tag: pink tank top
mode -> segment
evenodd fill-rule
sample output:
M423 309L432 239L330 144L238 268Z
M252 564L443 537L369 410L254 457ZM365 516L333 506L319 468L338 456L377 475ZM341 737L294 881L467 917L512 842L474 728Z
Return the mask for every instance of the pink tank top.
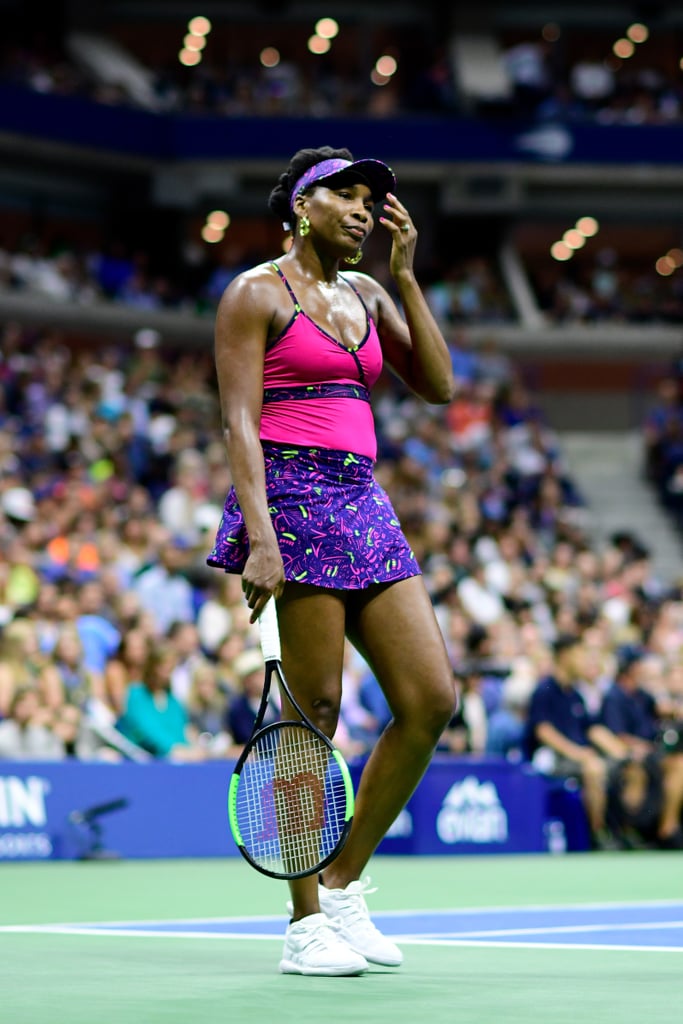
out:
M264 392L260 431L261 441L313 448L336 449L367 456L374 461L377 453L374 420L370 403L370 391L382 370L382 353L376 327L357 289L347 281L365 309L367 324L365 335L357 350L348 349L309 318L300 306L292 289L278 265L272 262L291 297L294 307L293 316L281 334L270 343L266 351L264 366Z

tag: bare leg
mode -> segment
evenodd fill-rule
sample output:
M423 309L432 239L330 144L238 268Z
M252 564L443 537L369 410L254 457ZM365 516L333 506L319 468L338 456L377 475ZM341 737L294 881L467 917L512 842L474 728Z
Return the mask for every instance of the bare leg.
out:
M366 764L358 790L355 814L349 839L338 857L323 873L329 888L345 888L349 882L358 879L377 846L416 788L428 765L439 738L454 712L456 700L453 672L430 600L420 576L347 596L347 631L350 639L367 660L384 691L394 718L380 738Z
M607 771L605 761L597 754L582 764L582 796L591 831L594 835L604 827L605 823L606 797L606 777Z
M673 754L663 759L662 765L663 777L663 798L664 804L658 830L658 838L665 839L681 828L681 812L683 805L683 755Z

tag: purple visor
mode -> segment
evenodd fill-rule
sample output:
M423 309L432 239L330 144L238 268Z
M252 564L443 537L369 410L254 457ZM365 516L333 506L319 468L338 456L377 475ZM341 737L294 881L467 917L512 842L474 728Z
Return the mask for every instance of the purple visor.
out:
M354 161L336 158L319 162L308 168L295 184L291 194L290 206L293 209L295 199L300 193L315 184L333 177L348 175L367 185L370 189L373 201L378 202L389 192L396 188L396 179L392 169L377 159L362 159Z

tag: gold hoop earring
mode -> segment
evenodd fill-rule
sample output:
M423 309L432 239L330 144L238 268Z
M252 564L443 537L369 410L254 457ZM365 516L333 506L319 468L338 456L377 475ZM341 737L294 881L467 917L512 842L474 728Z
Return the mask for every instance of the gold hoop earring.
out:
M309 234L310 230L310 221L307 215L304 214L300 219L299 224L299 234L301 237L305 237Z
M355 254L344 259L347 264L355 265L359 263L363 255L363 251L359 248Z

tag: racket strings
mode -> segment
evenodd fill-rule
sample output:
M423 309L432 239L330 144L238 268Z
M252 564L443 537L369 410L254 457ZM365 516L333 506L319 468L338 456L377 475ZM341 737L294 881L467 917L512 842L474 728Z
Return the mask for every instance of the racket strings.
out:
M256 863L267 870L288 875L310 873L333 851L344 830L347 817L345 780L331 749L304 725L282 724L260 735L243 765L236 800L236 812L245 849Z

